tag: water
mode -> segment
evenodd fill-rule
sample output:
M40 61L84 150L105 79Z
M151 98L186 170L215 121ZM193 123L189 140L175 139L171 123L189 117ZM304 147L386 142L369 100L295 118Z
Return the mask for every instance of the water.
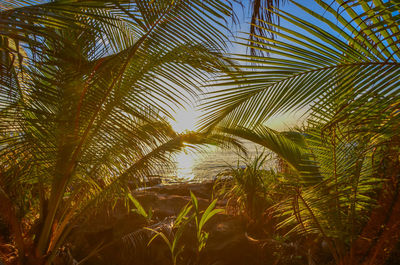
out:
M206 151L201 153L197 152L196 153L190 152L182 152L176 156L176 169L169 176L176 176L179 181L190 181L199 182L212 179L219 173L231 167L241 167L245 166L244 161L240 156L244 157L243 153L236 150L222 150L218 148L210 148ZM265 150L261 147L246 141L245 146L248 152L248 157L253 157ZM273 167L274 162L271 160L265 167Z

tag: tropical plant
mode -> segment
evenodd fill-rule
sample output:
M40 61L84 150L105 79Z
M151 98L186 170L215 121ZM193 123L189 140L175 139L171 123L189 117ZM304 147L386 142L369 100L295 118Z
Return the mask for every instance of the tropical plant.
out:
M183 207L183 208L179 213L177 217L174 221L172 228L176 230L173 234L172 240L165 233L161 231L157 231L156 229L148 228L144 228L151 231L155 234L149 241L147 245L149 246L157 237L160 237L167 245L171 255L171 260L173 265L176 265L180 256L184 249L184 245L180 241L185 230L190 221L192 220L193 216L188 216L193 206L188 204Z
M280 196L278 177L273 170L266 169L267 164L272 162L272 155L261 151L253 157L242 156L241 161L245 165L240 168L238 160L237 167L232 167L220 173L217 178L214 184L214 190L215 194L218 198L227 200L226 207L235 214L241 214L253 221L260 221L265 210L270 207L279 200Z
M153 214L153 210L150 206L150 208L147 212L144 208L140 202L130 194L128 194L128 197L130 201L134 204L135 208L135 209L130 210L144 217L148 223L150 223L152 219Z
M198 201L195 195L191 192L190 191L191 201L191 202L194 208L194 212L193 217L195 221L196 233L197 241L198 245L197 249L197 253L198 257L200 253L205 247L207 242L208 237L208 233L204 231L204 227L207 222L215 215L224 211L225 210L219 209L215 209L216 204L218 199L214 199L209 205L204 212L201 212L200 210Z
M279 31L274 32L279 38L275 40L267 37L259 49L269 49L270 57L238 55L236 59L245 63L255 63L242 65L244 72L219 82L225 88L212 93L204 108L210 113L203 121L203 126L214 126L218 124L251 127L264 122L275 115L300 109L313 102L318 106L336 101L338 105L347 104L337 110L336 121L341 118L340 114L347 115L347 110L353 110L353 118L363 111L362 104L374 97L381 97L395 104L398 92L396 82L390 81L398 75L398 51L395 40L397 29L395 14L381 11L383 6L385 10L395 10L399 7L394 3L381 3L379 8L364 6L368 1L362 1L349 7L349 3L338 2L348 15L342 14L323 1L316 1L330 16L324 17L293 0L292 3L321 23L321 27L281 10L275 14L299 30L275 25ZM384 17L393 22L385 26L383 22L373 23L374 18L384 22ZM363 14L354 10L360 7L367 9ZM335 24L337 20L341 27Z
M250 41L260 41L264 37L268 36L274 39L275 35L272 31L275 30L275 24L279 25L279 17L272 12L273 8L279 8L279 6L286 3L286 0L255 0L247 1L235 0L232 2L238 2L249 6L251 16L249 25ZM254 55L263 54L264 52L254 47L250 47L250 53Z
M277 35L277 39L259 36L257 42L250 36L251 48L269 52L271 56L237 55L236 59L243 62L243 73L221 80L220 85L224 88L211 95L204 108L210 112L202 122L205 129L222 127L226 133L237 135L264 145L280 155L295 171L288 193L292 195L278 209L279 216L286 217L280 227L298 235L316 235L324 240L337 264L383 264L400 237L396 229L395 216L400 205L398 197L399 156L399 112L400 92L398 78L400 69L398 41L399 26L398 17L399 5L392 1L329 1L315 0L314 3L321 9L313 10L298 1L290 1L295 7L314 19L314 23L282 10L270 10L276 15L292 26L275 26L277 30L265 29ZM284 112L304 110L306 119L305 126L297 135L300 142L264 127L263 123L272 117Z
M221 133L223 135L229 135L230 137L242 139L255 143L275 153L279 158L283 159L294 172L301 172L310 176L310 180L316 179L314 177L320 175L318 168L313 160L312 156L307 147L303 134L297 131L289 131L279 132L263 125L259 125L251 129L243 127L237 126L233 128L227 127L217 127L214 131Z
M0 41L0 97L1 101L0 140L0 217L8 226L17 249L20 264L51 264L75 226L82 222L100 206L104 207L124 196L129 189L139 186L144 178L168 167L170 154L180 150L188 143L199 144L205 139L196 133L176 134L166 122L165 116L171 117L174 106L181 104L199 90L199 86L212 75L229 69L233 64L221 56L220 51L224 48L225 40L222 33L224 18L231 14L231 8L222 1L157 0L153 1L94 1L84 2L62 1L40 2L30 1L2 3ZM221 138L207 139L219 142Z
M213 200L204 211L200 211L198 200L194 194L190 191L191 200L188 204L184 206L175 219L173 225L173 230L175 230L170 237L163 232L150 228L145 228L155 233L148 243L149 246L157 237L161 237L168 247L171 255L172 264L175 265L178 263L178 258L183 251L185 246L181 241L183 234L189 230L189 226L192 221L194 221L196 234L197 244L196 252L197 256L194 264L198 264L201 251L205 248L208 237L208 233L204 229L205 224L215 215L224 211L223 209L214 209L218 200Z

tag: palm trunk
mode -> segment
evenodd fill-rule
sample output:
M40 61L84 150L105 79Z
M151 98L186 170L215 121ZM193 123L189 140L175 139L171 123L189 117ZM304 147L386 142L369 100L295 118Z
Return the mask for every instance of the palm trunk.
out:
M394 149L388 151L386 156L380 164L387 165L380 171L381 177L386 178L386 182L384 183L380 197L378 201L378 205L371 213L369 221L364 227L359 237L354 241L348 254L343 260L343 264L347 264L351 265L355 264L370 265L383 265L395 247L400 238L400 183L398 179L400 172L400 162L398 158L398 152ZM396 147L399 146L400 139L394 139L394 142L389 143ZM389 180L386 176L390 176Z
M400 199L398 187L393 191L394 186L388 188L386 184L386 191L383 192L379 201L379 205L372 213L369 221L364 228L360 236L354 241L349 253L344 259L343 264L354 265L352 264L375 265L384 264L390 253L394 248L400 238Z

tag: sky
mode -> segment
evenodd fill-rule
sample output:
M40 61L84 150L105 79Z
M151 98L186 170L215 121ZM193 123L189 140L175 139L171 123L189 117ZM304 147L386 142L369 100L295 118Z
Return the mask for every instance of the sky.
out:
M195 130L197 122L202 113L198 109L199 101L193 100L195 101L183 108L177 109L175 116L176 121L172 121L172 124L175 129L180 132L187 130ZM297 113L290 113L282 115L268 121L267 125L276 130L284 130L301 124L302 120L301 119L303 112L299 112ZM246 38L246 32L249 32L250 13L248 9L236 4L234 8L239 20L239 23L231 27L232 35ZM293 14L314 24L321 24L318 20L314 18L289 1L285 1L287 2L280 8L287 13ZM231 39L232 43L229 46L229 52L235 54L245 54L249 52L246 47L235 42L245 42L232 36ZM302 0L301 3L309 8L327 16L331 15L326 12L313 0ZM284 27L289 27L293 28L294 27L282 19L279 24ZM213 91L213 87L207 89L207 91ZM301 32L304 34L310 36L310 34L306 32Z
M227 162L234 165L238 156L234 154L234 159L229 161L227 153L219 153L213 154L209 151L201 160L197 156L184 153L179 154L177 161L177 176L187 176L190 178L193 176L198 176L202 174L198 169L203 170L205 175L209 177L213 175L212 171L215 165L222 165ZM177 121L175 127L179 132L187 129L191 130L195 128L196 118L200 113L192 106L189 106L187 110L178 110L176 117ZM286 114L269 121L267 125L276 130L285 130L293 127L297 125L301 126L302 120L300 118L303 112ZM331 29L326 27L318 20L305 12L295 5L289 2L281 8L283 11L301 18L313 24L321 27L338 38L340 34ZM301 4L334 22L336 17L324 10L313 0L295 0ZM244 54L247 52L246 47L233 43L230 47L230 53ZM281 26L289 28L309 37L312 37L310 33L299 30L284 20L281 20ZM235 33L242 37L246 35L239 31L249 32L249 24L243 23L235 29ZM237 8L236 13L241 16L240 19L242 22L249 21L247 12ZM325 0L326 3L333 2L335 0ZM362 11L355 9L356 13L360 13ZM345 14L340 13L349 21ZM342 30L344 27L337 23ZM337 5L332 7L337 9ZM329 44L324 44L325 46Z
M195 106L199 102L193 102L192 104L186 107L186 109L177 109L176 122L173 122L173 126L179 131L182 131L186 129L191 130L195 129L196 122L201 114ZM308 108L303 108L302 110L296 113L288 113L270 120L265 124L277 130L286 130L297 126L301 126L305 119L303 114ZM336 32L332 29L288 0L279 8L283 11L287 13L298 17L312 24L320 27L336 37L340 38L340 34ZM237 36L247 38L249 30L250 13L248 9L236 4L234 8L240 23L230 28L234 36ZM337 21L336 17L317 4L315 0L293 0L307 8L328 19L331 21ZM246 42L237 38L231 37L232 42L229 46L229 52L233 54L245 54L249 52L246 47L235 42ZM280 24L282 27L286 27L311 38L315 38L309 33L296 27L283 19L281 19ZM348 21L352 21L342 8L339 9L339 5L333 0L324 0L325 3L330 4L333 9L338 11ZM345 27L338 22L336 22L337 26L351 34ZM355 13L361 13L362 11L361 7L354 8ZM213 91L212 87L207 90L209 91ZM330 45L325 43L323 44L328 46ZM353 26L356 26L353 21ZM245 2L246 0L241 1Z

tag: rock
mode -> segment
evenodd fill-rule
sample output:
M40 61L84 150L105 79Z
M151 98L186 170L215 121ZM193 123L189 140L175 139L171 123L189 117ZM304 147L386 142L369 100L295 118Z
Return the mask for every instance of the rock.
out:
M73 245L72 254L78 261L93 250L99 243L110 245L89 259L85 264L108 265L130 264L145 265L171 265L171 257L166 244L161 238L157 238L150 246L147 245L153 234L142 227L150 226L143 217L133 212L128 212L121 201L110 213L106 210L91 218L89 224L78 228L82 232L74 233L81 236L71 240ZM185 265L196 264L206 265L210 264L231 265L260 265L259 254L260 248L249 242L245 235L246 224L242 217L220 213L216 215L207 222L204 229L209 233L208 240L205 248L197 258L197 246L196 229L193 223L187 226L182 236L180 244L185 246L182 255ZM185 184L161 186L133 192L133 195L142 205L147 212L151 207L153 211L153 220L170 220L177 216L183 207L191 201L190 190L196 195L200 209L204 210L209 205L212 192L212 182L200 184ZM170 232L166 232L168 237Z
M212 194L213 182L211 181L206 181L208 182L200 183L185 183L179 184L167 185L152 187L146 190L147 191L151 191L155 192L159 194L167 194L174 195L189 196L191 190L195 195L196 197L206 199L210 199Z
M191 197L187 196L167 194L158 194L151 191L147 191L143 193L135 193L134 195L136 199L140 202L145 209L153 209L153 216L158 218L160 220L170 216L177 216L182 209L186 205L191 201ZM204 199L202 198L198 198L199 205L200 209L204 209L209 205L209 200Z

